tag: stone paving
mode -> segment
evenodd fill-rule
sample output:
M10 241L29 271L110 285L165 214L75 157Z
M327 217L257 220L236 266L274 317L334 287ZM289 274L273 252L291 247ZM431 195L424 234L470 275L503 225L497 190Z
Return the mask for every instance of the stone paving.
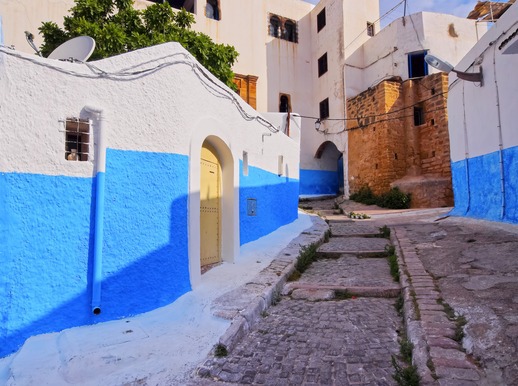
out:
M348 237L344 238L331 238L328 244L340 247L346 245L353 254L339 254L337 259L322 258L314 262L297 281L286 284L277 304L262 313L258 321L224 358L211 356L198 369L199 378L193 379L193 385L228 384L305 385L395 385L391 357L399 354L399 333L403 331L402 319L396 312L394 298L353 296L355 288L374 287L380 292L389 289L389 296L395 296L401 291L390 275L387 261L385 257L363 258L357 256L363 251L383 251L388 240L379 238ZM379 233L379 227L363 227L362 233L369 236ZM330 223L332 232L339 227L344 236L349 235L341 223ZM358 235L356 229L350 228L350 234ZM352 289L354 291L340 292L340 288Z
M385 239L381 238L363 237L332 237L329 241L318 248L318 253L327 257L337 257L343 254L353 254L365 256L374 255L374 256L383 255L385 252L385 247L390 243Z

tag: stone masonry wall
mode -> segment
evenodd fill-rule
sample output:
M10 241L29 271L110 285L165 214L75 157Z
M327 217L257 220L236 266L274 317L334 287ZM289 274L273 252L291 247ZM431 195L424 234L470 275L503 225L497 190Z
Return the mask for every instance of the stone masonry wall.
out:
M361 186L368 185L376 195L387 191L393 186L398 186L404 191L412 194L412 207L425 207L450 206L453 202L449 150L448 121L446 106L448 85L446 74L434 74L420 79L408 80L403 82L397 78L385 81L355 97L348 100L347 117L359 118L348 121L349 135L349 184L351 193L357 192ZM422 111L420 122L415 122L416 107Z

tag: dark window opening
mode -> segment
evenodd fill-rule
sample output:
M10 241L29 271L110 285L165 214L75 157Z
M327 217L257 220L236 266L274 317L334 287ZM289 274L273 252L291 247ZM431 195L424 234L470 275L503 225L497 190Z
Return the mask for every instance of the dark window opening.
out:
M268 30L269 35L278 38L292 42L297 43L298 41L297 28L297 24L295 21L275 15L270 15Z
M191 13L194 13L194 0L148 0L157 3L161 3L165 2L169 3L170 6L175 9L179 9L183 8L187 11Z
M325 7L317 16L317 32L318 32L324 28L326 24L326 18Z
M219 1L217 0L207 0L206 9L206 17L215 20L220 20Z
M394 153L394 159L397 160L398 160L398 154L396 153Z
M424 124L424 110L423 108L418 106L414 106L414 125L417 126Z
M290 95L286 94L281 94L280 97L279 108L279 112L288 113L286 112L291 112L291 106Z
M296 24L292 21L291 20L287 20L284 24L284 39L289 41L292 42L297 42Z
M329 117L329 98L327 98L320 102L319 106L320 114L320 118L321 120L325 119Z
M424 59L427 53L426 51L420 51L422 52L410 53L408 55L408 64L409 78L415 78L422 77L428 75L428 66Z
M327 53L323 54L318 60L318 76L320 77L328 71L328 64L327 57Z
M375 24L373 23L367 22L367 35L371 37L375 35Z
M270 18L269 33L271 36L279 38L280 36L281 24L280 19L276 16L271 16Z
M65 159L71 161L88 161L89 157L90 123L88 120L83 120L75 118L67 118L65 122Z
M433 119L431 119L431 125L434 126L435 124L435 120Z

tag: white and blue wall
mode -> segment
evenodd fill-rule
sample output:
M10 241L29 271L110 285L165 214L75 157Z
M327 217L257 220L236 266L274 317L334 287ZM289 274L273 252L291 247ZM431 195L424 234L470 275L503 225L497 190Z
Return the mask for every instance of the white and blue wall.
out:
M455 206L451 214L495 221L518 223L518 133L516 125L516 115L518 80L516 70L518 66L518 5L515 4L499 19L455 68L460 71L474 72L483 71L483 84L464 81L456 78L454 74L450 74L450 90L448 102L452 176Z
M222 257L229 262L239 259L239 246L263 236L297 218L299 154L298 132L293 133L294 139L278 131L197 64L178 44L170 43L95 62L93 66L51 60L0 48L0 197L0 259L4 273L0 283L1 310L0 315L0 357L13 353L30 336L124 317L148 311L170 303L202 281L200 270L200 157L202 144L207 141L217 150L222 169ZM68 116L91 120L90 159L83 162L66 160L64 121ZM246 202L249 198L257 202L257 210L252 217L247 214ZM245 152L248 172L242 171ZM92 312L95 305L102 311L97 315Z

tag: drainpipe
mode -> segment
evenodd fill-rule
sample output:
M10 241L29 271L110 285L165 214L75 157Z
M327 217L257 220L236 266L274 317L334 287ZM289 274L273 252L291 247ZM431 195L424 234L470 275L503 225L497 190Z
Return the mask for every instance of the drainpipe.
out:
M497 78L496 63L496 44L493 53L493 62L494 78L496 98L497 118L497 126L499 138L499 159L500 173L501 193L502 197L501 216L501 220L505 219L506 211L506 199L505 176L505 168L503 154L504 147L503 140L502 126L501 117L501 110L499 92L499 87Z
M92 295L91 304L93 314L98 315L101 313L101 293L102 271L103 224L104 214L105 180L106 154L105 139L105 135L103 126L104 122L103 109L85 105L84 110L89 113L95 115L98 124L97 133L98 133L97 140L96 179L95 225L94 236L94 250L92 280Z

